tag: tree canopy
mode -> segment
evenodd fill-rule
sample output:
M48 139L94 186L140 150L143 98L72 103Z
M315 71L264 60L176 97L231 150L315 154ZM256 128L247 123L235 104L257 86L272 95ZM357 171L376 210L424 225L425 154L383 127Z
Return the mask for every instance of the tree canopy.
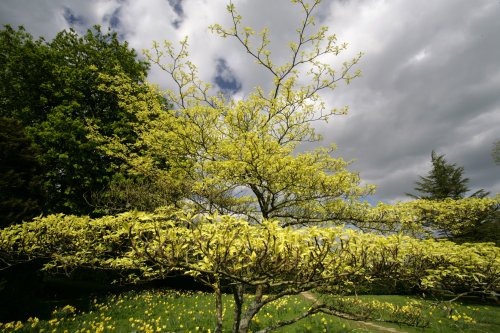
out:
M45 258L44 270L66 271L79 267L122 270L125 281L161 278L173 272L181 272L193 276L213 288L217 303L217 320L220 325L223 319L221 293L223 288L233 288L236 307L234 332L247 332L250 321L262 307L282 297L315 288L323 288L324 292L340 295L351 293L377 281L398 281L408 287L415 287L428 293L439 292L487 295L500 289L500 249L492 244L473 244L458 245L450 241L422 240L397 234L391 236L375 235L341 227L329 228L297 228L280 226L279 221L265 221L259 226L232 216L202 215L172 208L166 208L155 214L133 212L93 219L85 217L54 215L4 229L0 234L0 251L4 264L36 258ZM320 311L350 319L365 319L353 314L346 313L328 302L315 304L305 315L311 315ZM292 321L275 322L274 329L294 322L304 317L300 315Z
M149 61L158 65L171 77L177 89L166 91L167 99L176 106L173 112L160 114L161 106L153 97L143 101L129 97L132 86L121 78L110 76L108 89L113 89L121 99L121 103L151 122L135 128L138 145L148 147L147 151L131 154L138 146L132 147L116 137L100 137L108 154L119 156L142 172L157 173L174 184L180 182L185 190L185 203L203 212L244 215L251 221L260 223L265 219L278 218L286 225L343 220L342 209L351 201L370 193L373 187L361 185L358 174L347 169L349 163L340 158L332 157L333 147L295 154L295 150L300 143L321 140L311 123L329 120L333 115L345 113L346 109L327 109L320 96L321 91L333 91L338 83L351 81L360 74L352 69L359 61L360 55L348 61L338 70L322 60L324 55L339 56L347 45L337 42L336 35L328 35L326 27L314 30L315 21L312 13L320 2L307 3L300 1L295 4L303 9L304 17L298 28L297 40L289 45L290 59L281 65L274 62L269 47L268 31L264 30L257 35L252 29L241 27L241 18L233 4L227 6L235 27L226 29L216 24L210 28L222 37L234 37L263 69L272 75L272 87L266 92L258 86L245 100L231 100L222 95L210 95L210 86L198 80L196 67L188 59L187 40L182 41L177 49L168 41L162 45L155 43L152 51L147 54ZM309 78L309 83L302 83L298 78L302 75Z
M414 189L421 194L417 195L409 194L411 197L435 201L440 201L459 200L459 202L464 202L466 195L470 190L468 186L469 179L463 177L464 168L448 163L444 157L446 155L439 155L434 151L433 150L431 156L432 168L426 177L420 176L420 181L416 181L417 187ZM436 235L448 237L458 242L473 241L492 241L498 244L500 240L498 232L496 230L500 221L498 217L498 205L494 204L480 214L469 214L475 218L464 224L464 219L451 218L445 219L436 219L430 216L427 220L427 224L430 229L433 229ZM470 198L485 198L489 193L481 189L470 195ZM459 207L452 208L457 211L461 210ZM465 200L470 203L477 200ZM462 215L466 219L467 211ZM482 199L476 202L484 202Z
M136 118L118 105L117 97L100 89L102 82L100 75L104 73L111 74L123 73L134 82L139 83L144 79L149 66L146 62L138 60L135 51L130 49L126 42L120 42L116 33L104 32L97 26L81 37L73 30L60 32L52 41L47 42L43 39L34 40L21 26L17 31L8 25L0 33L0 55L3 64L0 73L0 92L1 96L0 116L18 120L24 126L26 135L38 149L37 161L43 166L43 189L46 197L40 196L42 210L46 213L61 212L82 214L91 212L93 208L89 206L85 198L92 192L100 190L108 184L114 173L119 172L117 161L99 152L96 143L89 139L87 125L89 121L99 125L100 131L108 135L118 135L126 140L132 140L133 136L127 125Z

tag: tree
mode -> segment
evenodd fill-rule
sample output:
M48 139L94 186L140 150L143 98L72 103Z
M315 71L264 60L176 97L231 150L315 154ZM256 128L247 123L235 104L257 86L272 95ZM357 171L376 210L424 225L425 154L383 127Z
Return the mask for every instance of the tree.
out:
M457 167L456 164L449 164L444 158L445 155L439 155L433 150L431 156L432 168L427 177L420 176L420 181L416 181L417 187L414 189L421 194L419 195L407 194L410 196L416 198L435 200L441 200L446 198L459 199L464 198L466 193L469 192L468 184L469 180L468 178L463 178L464 167ZM487 196L489 193L482 189L473 193L470 197L479 197L479 198Z
M129 211L134 210L146 212L153 212L160 207L167 206L175 202L176 194L172 192L171 184L166 184L160 179L151 179L145 176L139 176L121 175L113 178L106 188L99 192L94 192L90 194L89 202L95 209L93 211L101 215L112 215Z
M26 137L24 128L18 120L4 117L0 117L0 228L15 223L30 219L40 214L43 209L43 198L44 194L40 175L43 170L37 159L39 152L33 145L30 139Z
M28 125L31 120L36 123L42 120L46 109L44 107L47 102L45 95L46 88L41 84L45 81L50 81L52 69L50 58L50 51L44 39L34 41L32 36L21 26L17 31L7 24L0 32L0 55L2 63L0 86L0 94L1 98L0 111L1 116L19 119L24 125ZM39 110L38 112L31 112L32 109Z
M380 279L394 279L429 292L487 295L500 289L500 249L491 244L458 245L449 241L421 240L401 235L381 236L340 227L332 228L305 228L281 227L278 221L265 221L258 226L235 217L200 215L169 207L160 213L152 214L133 212L93 219L86 217L55 215L0 230L0 251L3 266L40 257L45 260L44 269L50 271L66 271L79 267L122 270L128 281L160 278L174 272L182 272L195 277L213 288L216 301L217 332L221 332L223 318L222 289L234 287L235 312L232 332L247 333L255 314L268 304L285 296L316 288L338 295L348 294ZM261 333L294 323L317 312L322 312L352 320L368 319L369 316L346 310L334 302L316 302L306 311L289 320L279 320L268 327L261 328Z
M491 244L465 245L413 238L403 234L421 230L422 217L434 216L445 219L463 219L463 212L480 213L493 204L498 204L498 199L481 199L458 202L424 200L414 207L398 206L370 208L358 200L372 191L372 187L362 185L358 174L347 169L348 161L332 157L333 149L325 148L296 153L299 143L320 140L312 124L317 121L326 121L341 110L326 110L319 93L333 89L338 82L348 82L359 74L350 70L360 60L357 56L337 71L321 61L322 57L339 55L346 46L337 44L335 36L328 36L326 27L315 30L312 14L321 1L293 0L304 12L296 41L289 44L290 60L280 66L273 62L269 48L268 32L264 30L257 36L252 29L242 27L242 19L231 2L228 9L234 23L230 29L215 24L212 29L223 37L235 38L249 55L272 76L272 88L267 92L258 87L246 99L239 101L220 95L210 95L210 86L198 80L195 67L187 58L187 40L181 42L179 52L168 42L161 48L157 43L148 56L171 76L178 89L165 94L175 107L167 112L155 87L140 85L123 73L103 73L98 76L105 84L101 89L117 98L118 104L139 120L130 124L135 141L103 133L94 124L91 138L103 152L126 163L131 173L161 179L179 194L178 208L167 207L154 214L133 212L93 219L86 217L55 215L0 231L0 252L7 264L43 256L47 261L45 269L69 269L80 266L120 269L132 274L131 279L147 279L160 277L171 272L180 272L194 276L213 288L216 302L217 332L221 332L223 313L221 294L224 287L231 289L236 307L233 332L248 333L250 321L265 305L286 295L292 295L314 288L327 288L337 294L346 293L375 279L397 279L424 289L434 290L445 289L455 294L463 288L473 293L487 293L499 289L498 249ZM353 319L360 316L343 312L330 304L318 304L292 320L278 322L260 332L265 332L297 321L320 311ZM342 227L345 222L365 226L387 224L389 235L377 235ZM164 57L171 59L171 64L163 64ZM429 211L418 208L428 203ZM458 210L459 204L472 208Z
M364 230L386 234L391 233L402 233L420 238L434 238L438 235L448 237L455 241L464 238L468 238L478 230L487 225L498 216L499 196L495 198L474 198L433 200L420 199L407 202L401 202L394 204L379 203L374 207L367 205L359 207L354 218L358 227ZM491 234L486 238L477 238L476 241L492 241Z
M237 101L223 95L211 95L211 86L198 79L196 67L188 59L187 40L182 41L178 50L170 43L156 44L147 55L149 60L162 68L173 80L176 90L167 90L166 97L175 107L169 112L162 112L153 88L138 98L133 97L134 84L124 76L106 76L107 89L115 93L123 104L142 121L132 128L138 139L131 145L117 138L95 134L105 152L124 161L137 173L154 175L165 180L175 188L184 187L179 206L193 215L179 219L177 213L170 224L168 218L154 226L145 227L144 223L131 224L129 235L134 258L117 259L116 264L128 263L150 278L174 269L192 274L212 287L216 298L219 332L222 318L220 295L222 286L231 287L237 310L233 331L245 333L253 316L267 303L282 296L321 286L338 283L336 292L348 290L349 283L362 284L366 277L350 270L356 260L377 271L374 275L391 270L382 263L388 258L381 254L368 254L369 250L380 249L381 253L405 253L396 244L394 249L383 245L384 239L400 244L396 235L386 238L374 236L358 247L358 234L322 236L337 229L315 228L311 226L320 223L338 224L351 223L364 227L387 225L387 232L423 232L421 220L432 212L417 208L409 214L406 207L369 209L358 200L373 190L372 186L362 186L358 174L347 170L348 162L331 156L334 148L324 148L298 153L296 149L300 143L320 140L312 124L318 121L325 121L346 110L327 110L320 97L320 92L333 90L340 81L350 82L359 72L350 73L359 60L359 56L349 61L338 71L320 60L324 55L337 56L346 48L344 44L337 45L335 36L328 36L326 27L314 32L313 10L319 5L319 1L291 1L303 10L304 18L298 29L297 41L289 43L290 60L281 65L274 62L268 47L269 42L267 29L257 34L250 28L242 27L242 18L232 3L227 7L234 24L228 29L215 24L211 29L223 37L235 38L243 48L272 78L272 88L267 92L259 87L245 99ZM399 263L414 263L418 268L404 276L402 267L395 264L396 272L392 277L425 284L435 278L421 279L410 276L428 268L424 259L409 256L393 260ZM404 237L403 244L409 244L408 253L422 253L429 243L436 249L436 263L445 258L440 251L450 251L431 240L422 244ZM435 215L460 218L452 213L460 203L434 202L433 211ZM465 201L471 219L498 201ZM246 312L242 312L245 291L254 293ZM352 253L351 261L336 262L334 258L344 260L341 254ZM456 292L460 277L454 275L453 288ZM309 83L302 84L299 78L309 77ZM472 272L461 275L470 281ZM354 247L344 248L344 240Z
M0 109L0 116L18 119L24 125L27 136L37 145L39 163L43 165L45 172L43 176L44 192L48 194L43 205L45 213L55 212L90 213L93 208L87 204L85 197L94 191L102 190L108 183L113 175L121 170L117 160L99 153L96 143L87 138L88 132L87 123L91 121L100 127L100 131L108 135L117 135L132 141L134 136L128 130L128 123L135 120L135 116L119 106L117 97L100 89L101 82L99 75L105 73L112 74L125 73L133 82L141 83L147 72L148 66L146 62L137 60L135 51L130 49L127 44L119 41L116 33L104 32L97 26L81 37L73 30L60 32L50 43L40 39L35 41L22 27L17 31L7 26L0 33L0 52L3 62L0 81L1 104Z
M290 56L288 61L280 65L273 62L269 48L268 31L264 30L257 36L251 28L242 28L241 19L233 4L227 6L235 27L226 29L218 25L213 25L212 30L223 37L234 37L257 63L272 76L272 87L268 93L259 87L244 100L238 101L228 99L221 95L210 95L210 86L198 80L196 67L188 59L187 40L182 41L178 51L168 41L162 47L155 42L153 51L146 53L150 61L158 65L170 75L178 89L167 91L167 99L174 104L175 111L161 115L153 98L148 98L149 109L145 110L141 101L129 97L130 85L117 77L108 80L125 106L142 113L141 118L153 120L146 125L135 128L138 146L148 147L148 151L133 155L129 151L138 149L111 137L103 137L101 142L108 142L107 154L126 157L126 162L137 168L150 168L147 172L161 174L164 178L175 179L181 177L183 186L187 188L186 194L187 204L201 212L243 215L250 221L261 223L264 219L279 218L284 226L337 221L343 221L348 211L348 203L370 193L374 187L361 185L358 174L347 169L349 162L331 156L334 148L322 148L298 154L293 153L300 143L321 140L311 124L318 121L326 121L334 115L345 113L346 108L327 110L319 93L333 90L339 82L349 82L360 74L351 71L362 55L344 63L343 67L337 70L321 60L323 56L338 56L348 46L337 42L335 35L328 35L326 26L313 31L315 22L312 13L319 5L319 1L298 1L294 3L303 10L304 17L298 29L297 40L289 45ZM169 170L161 170L161 165L156 162L159 155L168 161ZM300 75L310 78L310 83L304 84L299 82ZM258 39L255 47L250 43L254 38ZM165 57L172 63L163 64Z
M431 155L433 167L427 177L420 176L421 180L416 182L418 186L414 189L422 194L420 196L411 194L408 194L415 198L433 200L445 200L449 199L458 200L464 199L466 194L469 190L468 186L469 178L463 178L463 167L457 167L456 164L450 164L445 160L444 155L437 155L434 150ZM483 231L490 229L495 230L495 225L498 225L498 205L494 204L489 206L482 214L469 214L474 218L468 222L464 222L469 219L465 216L461 219L445 220L436 219L431 213L427 219L427 225L435 234L448 237L458 242L471 241L491 241L498 242L497 236L493 236ZM482 189L473 193L469 198L483 198L490 194Z

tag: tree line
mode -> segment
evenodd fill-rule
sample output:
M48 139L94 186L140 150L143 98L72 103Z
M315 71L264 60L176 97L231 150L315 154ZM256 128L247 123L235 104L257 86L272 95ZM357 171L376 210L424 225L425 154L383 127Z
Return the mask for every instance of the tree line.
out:
M80 37L74 30L62 31L49 43L42 38L36 40L21 27L16 30L6 25L0 32L0 55L2 66L0 73L0 134L1 138L0 209L0 225L4 226L30 219L41 214L61 213L84 214L99 214L100 201L107 200L110 206L127 209L127 196L121 197L116 193L118 188L125 190L137 183L145 183L144 179L124 176L123 162L99 151L97 142L89 137L89 122L99 126L100 132L111 136L115 135L129 141L134 141L134 134L130 129L129 123L137 121L136 116L120 105L117 96L100 88L104 83L100 76L104 74L112 75L122 73L139 85L144 81L149 69L149 62L139 59L135 51L125 42L120 41L116 33L110 31L104 32L98 25ZM112 199L101 193L111 187ZM155 187L149 183L144 187Z

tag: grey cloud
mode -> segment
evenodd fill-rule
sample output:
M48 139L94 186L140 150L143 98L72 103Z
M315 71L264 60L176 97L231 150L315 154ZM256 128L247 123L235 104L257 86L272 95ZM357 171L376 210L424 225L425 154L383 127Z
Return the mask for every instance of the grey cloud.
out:
M182 17L184 15L184 11L182 5L182 0L168 0L168 1L170 5L173 9L177 15Z
M71 8L67 7L64 7L63 14L63 16L66 21L71 27L78 26L84 26L86 25L88 21L85 17L74 12Z
M233 95L241 90L241 82L236 78L234 73L227 63L225 59L221 58L216 60L216 74L214 78L215 83L219 88L223 94L229 96Z
M500 41L495 35L500 29L500 4L492 8L487 0L473 4L469 2L450 3L426 12L426 4L420 4L420 20L408 23L404 29L388 30L391 35L375 36L385 39L386 47L371 54L369 48L361 66L365 75L348 90L340 88L341 101L351 105L352 115L329 128L321 128L328 140L337 142L347 157L358 159L353 168L361 171L361 176L379 185L378 195L385 200L400 198L413 187L413 182L427 171L425 162L430 160L430 152L434 149L452 158L454 163L464 166L472 188L484 188L496 193L500 190L499 168L493 164L489 153L500 123L500 63L495 59L500 59ZM393 12L394 18L406 17L407 13ZM390 21L380 24L391 25Z
M105 15L103 19L105 23L106 22L109 23L110 28L115 29L115 30L119 28L120 28L121 24L120 18L120 14L122 7L119 7L113 11L114 12L109 15Z
M67 23L63 16L64 12L64 6L62 2L57 0L53 1L46 1L42 0L34 2L30 1L10 0L0 1L0 25L10 24L14 27L22 25L32 34L36 37L42 36L48 39L52 38L61 30L68 27Z
M128 2L124 0L107 0L103 1L99 0L88 1L68 0L39 0L34 2L27 0L4 0L0 2L0 24L10 24L14 26L23 25L31 33L36 37L43 36L47 39L53 38L59 31L71 27L80 32L84 32L93 25L98 24L111 27L116 30L124 28L121 23L121 8Z
M172 24L175 28L179 28L181 25L184 19L184 12L182 4L183 0L168 0L169 4L177 15L177 18L173 20Z

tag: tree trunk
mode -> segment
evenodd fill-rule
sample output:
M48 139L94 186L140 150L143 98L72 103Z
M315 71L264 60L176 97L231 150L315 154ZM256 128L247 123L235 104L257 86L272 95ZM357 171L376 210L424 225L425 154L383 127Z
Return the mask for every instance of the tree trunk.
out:
M213 333L222 333L223 315L222 293L221 290L220 286L220 282L218 279L217 281L214 285L214 290L216 301L216 325L215 332Z
M245 312L239 323L239 333L248 333L249 328L251 321L255 315L261 308L264 304L262 302L263 290L263 286L259 285L258 287L257 285L254 299Z
M244 287L241 283L236 285L232 287L234 301L235 303L234 315L233 328L232 332L234 333L238 333L239 331L242 311L244 292Z

